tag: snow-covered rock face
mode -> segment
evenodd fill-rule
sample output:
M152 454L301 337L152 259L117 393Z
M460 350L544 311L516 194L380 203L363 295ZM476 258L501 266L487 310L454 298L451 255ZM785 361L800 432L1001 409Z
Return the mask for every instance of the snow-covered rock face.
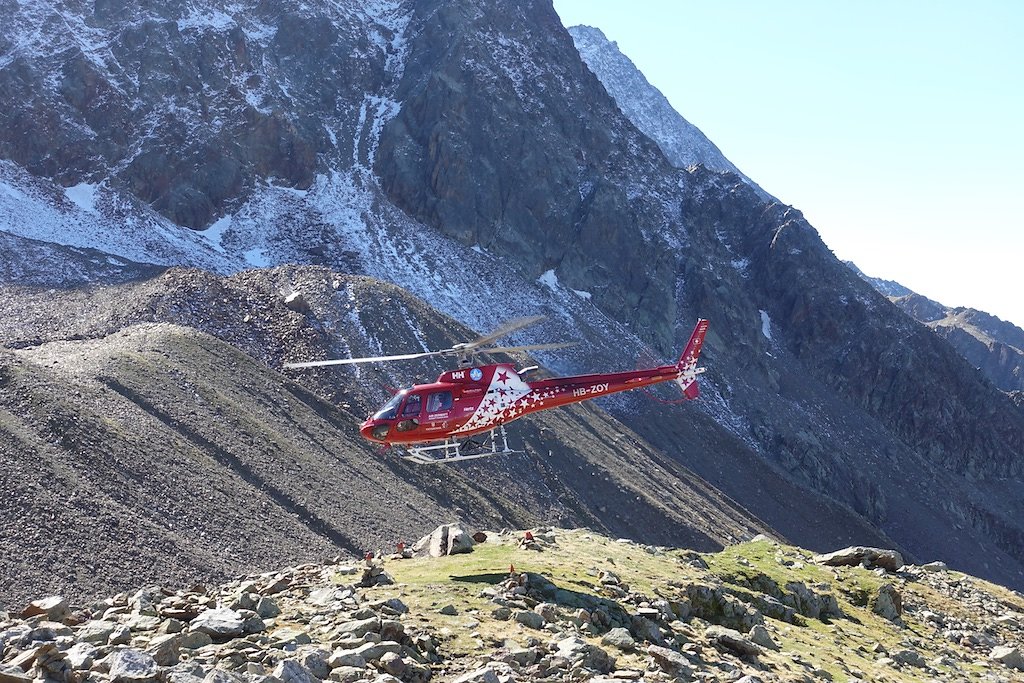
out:
M616 43L609 40L600 29L587 26L575 26L568 29L583 60L601 82L623 112L639 130L656 142L671 163L680 169L699 164L713 171L736 173L755 189L763 199L770 199L769 195L728 160L713 142L675 110L662 93L650 83L627 56L620 52Z
M211 1L199 3L63 3L35 0L0 7L0 91L5 92L5 107L0 116L0 155L30 172L68 186L88 184L137 198L176 224L200 229L266 184L307 188L321 171L372 160L374 135L396 106L388 97L404 65L404 30L409 18L399 2L273 3Z

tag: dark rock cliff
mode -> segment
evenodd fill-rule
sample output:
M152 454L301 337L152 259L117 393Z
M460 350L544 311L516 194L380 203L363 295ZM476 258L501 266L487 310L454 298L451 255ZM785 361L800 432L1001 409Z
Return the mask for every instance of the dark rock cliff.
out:
M477 244L511 258L529 279L551 270L568 287L592 292L596 304L611 317L632 322L668 348L674 314L673 259L661 230L673 227L672 209L659 202L658 190L670 193L677 178L657 147L628 122L582 62L549 2L538 0L522 3L453 2L435 0L417 3L411 27L409 63L396 95L403 103L401 113L385 127L375 168L389 197L408 213L468 246Z

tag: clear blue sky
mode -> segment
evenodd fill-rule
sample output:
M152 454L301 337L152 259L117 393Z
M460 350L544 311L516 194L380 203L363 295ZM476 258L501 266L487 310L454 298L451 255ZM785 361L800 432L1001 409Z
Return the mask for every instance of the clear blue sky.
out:
M735 164L771 194L803 211L838 257L856 262L868 274L894 280L947 305L978 307L1024 328L1024 1L866 0L855 2L722 0L697 2L690 0L553 0L565 25L585 24L601 28L690 122L698 126Z

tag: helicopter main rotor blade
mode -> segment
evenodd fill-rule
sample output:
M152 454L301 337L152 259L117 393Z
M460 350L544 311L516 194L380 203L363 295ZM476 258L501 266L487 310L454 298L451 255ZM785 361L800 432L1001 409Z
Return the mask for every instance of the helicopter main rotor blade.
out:
M456 349L468 351L473 350L490 343L513 332L535 324L544 319L544 316L534 316L514 319L506 322L491 332L473 341L457 346Z
M452 351L450 349L442 351L422 352L418 353L373 357L338 359L314 361L289 363L284 364L283 368L293 369L337 365L379 362L385 362L403 360L409 360L433 356L447 355Z
M505 347L492 347L481 349L477 349L475 353L508 353L520 351L545 350L565 348L569 347L576 346L578 342L566 342L562 343L550 343Z

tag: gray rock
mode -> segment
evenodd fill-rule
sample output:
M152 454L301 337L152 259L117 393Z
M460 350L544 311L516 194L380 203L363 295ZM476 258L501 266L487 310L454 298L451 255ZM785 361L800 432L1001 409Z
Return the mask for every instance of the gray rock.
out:
M454 523L439 526L415 543L412 548L413 553L418 556L440 557L452 554L471 552L474 542L471 536L459 525Z
M890 658L898 663L919 668L924 668L927 664L925 659L918 651L908 648L895 651L890 654Z
M1016 647L1000 646L992 649L988 659L998 661L1010 668L1019 669L1024 670L1024 657Z
M255 611L262 619L272 618L277 616L282 612L274 599L266 596L261 596L255 607Z
M331 653L313 645L307 645L299 648L294 655L294 659L304 666L304 667L314 678L323 679L328 676L332 668L329 664Z
M773 650L779 650L780 646L773 640L766 628L762 625L758 624L751 628L747 635L752 642L762 647Z
M457 609L452 604L448 604L439 609L439 613L443 615L450 616L454 616L458 614Z
M66 599L61 596L51 596L38 600L32 601L21 613L21 618L29 618L35 616L45 616L46 621L61 622L69 615L70 611Z
M638 640L645 641L661 645L666 645L664 635L658 625L650 619L640 616L634 616L631 621L631 630Z
M926 572L933 573L947 571L948 567L945 562L939 561L935 561L920 566L920 568Z
M572 636L557 642L555 655L564 658L575 664L579 662L585 668L602 673L607 673L615 667L615 659L604 650L596 646L590 644L578 637Z
M680 653L668 648L652 644L648 646L647 651L657 665L665 672L684 679L689 679L693 676L694 669L687 658Z
M406 663L399 654L391 652L386 652L379 658L379 667L382 671L398 678L402 678L405 673L407 668Z
M398 614L405 614L409 612L409 607L399 598L395 597L388 600L383 604Z
M391 641L383 641L378 643L370 642L358 647L351 651L353 653L363 657L367 662L376 661L386 653L391 652L397 654L401 653L401 644Z
M159 666L151 655L132 649L121 649L112 653L108 659L109 667L109 677L115 683L146 683L157 680L159 672Z
M331 669L346 668L358 668L362 669L367 663L366 658L352 650L346 650L340 649L334 651L328 659L328 665Z
M706 636L712 644L732 651L741 655L756 656L761 653L761 648L750 640L737 631L717 625L710 625L705 632Z
M514 618L516 622L533 629L542 629L546 623L544 618L538 613L531 611L523 610L515 613Z
M67 661L72 668L76 670L87 670L91 668L99 651L95 646L87 642L78 642L65 652Z
M898 571L904 564L901 554L894 550L860 546L851 546L831 553L816 555L812 558L814 562L828 566L856 566L863 565L870 568L879 567L891 572Z
M183 636L179 634L166 634L154 637L147 646L146 650L160 666L174 666L179 662L181 643Z
M13 667L6 665L0 665L0 683L33 683L34 678L17 667Z
M636 643L628 629L619 627L612 629L601 638L602 644L612 646L624 651L632 651L636 648Z
M360 638L369 632L374 632L379 633L381 629L381 619L377 617L370 618L345 622L338 625L336 630L340 633L346 634L350 637L356 638Z
M208 609L191 621L189 630L205 633L214 638L229 638L241 635L244 631L244 618L236 611L224 608Z
M244 683L244 679L235 673L219 668L213 668L203 679L203 683Z
M333 669L328 679L338 683L352 683L363 680L366 674L365 663L360 667L352 666L343 666Z
M308 670L300 663L294 660L283 660L278 663L273 672L272 675L279 679L284 683L314 683Z
M75 636L77 640L99 645L106 644L110 635L118 625L112 622L99 620L93 620L80 625L75 632Z
M132 630L127 626L123 625L119 625L111 632L107 642L110 645L125 645L131 642Z
M869 602L872 611L886 619L894 622L900 619L902 612L902 599L898 590L891 584L884 584L879 589L877 593Z
M486 666L462 675L455 679L452 683L500 683L496 672L491 668Z
M178 643L180 649L184 649L195 650L212 644L213 640L209 634L201 631L191 631L180 634L180 639Z
M543 602L535 606L533 611L542 616L545 621L551 623L557 621L557 612L554 604Z

